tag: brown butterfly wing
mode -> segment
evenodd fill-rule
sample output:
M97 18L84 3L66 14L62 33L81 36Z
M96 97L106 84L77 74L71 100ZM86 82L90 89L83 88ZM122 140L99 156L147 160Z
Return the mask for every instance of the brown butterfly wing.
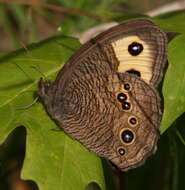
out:
M142 79L149 84L156 86L160 81L163 73L162 71L164 67L166 62L167 52L167 38L165 32L161 31L159 27L150 20L146 19L135 19L118 25L98 35L98 36L86 43L72 56L61 70L57 78L57 82L58 82L61 88L73 70L81 66L90 59L91 60L95 58L100 54L104 54L107 62L108 60L110 69L115 72L134 72L140 74ZM141 44L143 49L138 55L133 55L128 52L129 45L135 42ZM93 70L87 69L91 72Z
M71 78L66 84L63 89L57 89L57 83L48 84L42 81L40 83L40 94L45 103L46 106L49 113L59 124L62 129L73 138L76 139L86 146L90 151L94 152L99 155L105 157L110 154L109 150L107 149L113 137L113 133L111 130L111 121L113 117L112 108L114 105L114 98L112 93L106 91L108 81L113 79L105 71L111 71L106 68L108 63L101 61L101 66L102 70L97 70L97 73L83 74L77 69L71 74ZM109 98L113 98L110 102ZM96 65L98 62L96 59Z
M107 31L87 43L73 56L69 60L61 70L58 75L56 81L52 83L45 82L41 80L39 84L40 89L39 93L49 113L70 136L83 144L91 151L110 160L123 170L127 170L141 164L154 150L159 134L158 129L161 118L161 114L159 106L160 102L157 94L150 85L156 85L162 76L161 70L164 66L166 58L166 39L164 33L160 31L158 27L150 21L141 19L122 24ZM128 45L137 39L143 45L144 49L140 55L133 58L133 56L129 57L125 53L126 59L122 62L119 51L120 47L122 52L128 51ZM133 89L127 93L129 98L132 110L123 110L122 104L118 101L117 96L123 89L123 85L127 80ZM134 138L133 144L125 145L121 139L119 134L125 129L133 130ZM128 123L128 118L133 115L138 119L138 126L132 128ZM141 79L131 74L126 74L127 69L137 71L141 73ZM124 155L119 155L118 147L123 147ZM140 62L143 67L137 67ZM126 42L121 40L126 38ZM127 46L126 49L121 48ZM126 66L130 64L129 68Z
M133 75L127 74L118 74L120 88L117 92L113 92L118 96L121 92L127 95L127 99L123 102L117 101L120 110L121 111L117 112L118 117L114 121L113 128L113 132L116 139L114 143L113 151L110 160L120 168L121 170L126 171L132 168L138 167L139 165L143 164L146 158L155 152L158 139L159 139L159 128L162 115L160 106L161 102L157 92L150 86L145 82L137 77ZM123 104L125 102L130 103L130 109L126 110L124 109ZM124 84L130 84L130 90L125 90ZM124 150L124 155L120 155L119 149Z
M155 149L157 141L159 137L159 124L161 119L160 100L155 90L142 80L131 74L112 73L107 75L87 75L80 77L72 78L71 81L62 93L55 96L57 100L56 104L53 102L51 115L59 124L64 130L68 134L73 138L79 141L91 151L114 162L118 167L125 171L142 164L147 157L152 154ZM125 130L129 130L134 135L132 143L124 143L121 137L121 133ZM118 95L121 93L126 94L127 98L126 102L130 102L130 109L124 109L122 104L118 99ZM129 124L129 118L136 118L138 124L134 125ZM131 88L128 92L123 89L124 84L129 84ZM119 150L121 148L125 151L125 155L120 155ZM44 85L40 87L45 89ZM45 83L40 84L45 85Z

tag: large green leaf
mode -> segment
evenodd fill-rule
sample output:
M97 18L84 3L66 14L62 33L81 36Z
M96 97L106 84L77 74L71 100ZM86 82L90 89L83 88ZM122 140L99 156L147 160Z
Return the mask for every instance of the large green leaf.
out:
M184 51L185 47L185 35L181 35L177 37L169 44L169 51L168 56L169 64L166 75L165 76L163 87L164 103L164 112L162 121L161 126L161 133L163 133L181 114L185 112L185 55Z
M17 109L20 108L31 103L37 95L37 83L41 76L41 74L36 70L40 70L47 78L54 80L54 77L66 60L80 44L73 38L58 35L57 36L36 44L29 46L27 50L22 49L4 56L0 58L0 140L1 144L11 131L18 126L25 126L27 131L26 152L25 159L22 171L22 178L33 180L38 184L40 190L69 190L73 189L80 190L84 189L89 182L97 182L103 190L105 188L104 179L101 161L98 157L88 151L79 143L73 140L61 131L51 130L56 128L56 124L50 119L41 103L38 102L30 108L25 110L21 110Z

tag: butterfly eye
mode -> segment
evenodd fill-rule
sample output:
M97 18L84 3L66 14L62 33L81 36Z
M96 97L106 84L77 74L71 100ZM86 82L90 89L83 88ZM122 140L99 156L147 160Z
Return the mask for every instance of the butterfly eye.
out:
M125 154L125 150L122 148L120 148L117 150L120 155L123 156Z
M124 110L128 110L132 107L131 106L129 102L123 102L122 105L122 109Z
M118 101L122 102L121 103L125 102L126 98L127 100L127 95L123 93L119 93L117 97Z
M128 47L128 51L132 56L136 56L140 54L143 50L143 45L137 42L132 42Z
M124 143L131 143L133 141L134 137L134 136L133 132L127 129L128 130L123 131L121 134L121 138Z

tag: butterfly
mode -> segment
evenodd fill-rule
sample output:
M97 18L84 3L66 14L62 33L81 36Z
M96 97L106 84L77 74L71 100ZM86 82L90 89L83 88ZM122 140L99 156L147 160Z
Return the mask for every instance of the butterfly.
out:
M159 130L160 122L162 117L161 104L161 100L156 89L161 80L163 75L163 71L167 61L167 35L155 23L147 19L135 19L117 25L98 35L83 45L75 53L65 64L58 74L56 80L50 83L41 79L39 83L39 94L49 114L68 135L81 143L92 152L109 160L122 171L127 171L143 164L147 158L157 150L157 142L160 135Z

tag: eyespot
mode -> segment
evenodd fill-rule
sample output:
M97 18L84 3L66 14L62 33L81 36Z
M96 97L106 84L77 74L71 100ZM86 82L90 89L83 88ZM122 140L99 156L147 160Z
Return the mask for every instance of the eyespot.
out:
M128 129L127 129L121 132L121 138L124 143L131 143L133 141L134 137L134 135L132 131Z
M129 83L125 83L123 86L123 88L127 91L129 91L131 89L131 85Z
M131 104L130 103L125 101L125 102L122 103L122 109L125 110L130 110L131 106Z
M119 149L117 150L120 155L123 156L125 153L125 149L121 148L117 148Z
M128 118L128 123L133 126L136 126L138 122L136 117L132 116Z
M119 93L117 96L118 101L122 103L126 101L124 100L127 100L127 95L123 93Z
M133 74L139 77L141 77L141 73L139 71L132 69L129 70L125 72L132 74Z
M136 56L140 54L143 50L143 45L137 42L132 42L128 47L128 51L132 56Z

